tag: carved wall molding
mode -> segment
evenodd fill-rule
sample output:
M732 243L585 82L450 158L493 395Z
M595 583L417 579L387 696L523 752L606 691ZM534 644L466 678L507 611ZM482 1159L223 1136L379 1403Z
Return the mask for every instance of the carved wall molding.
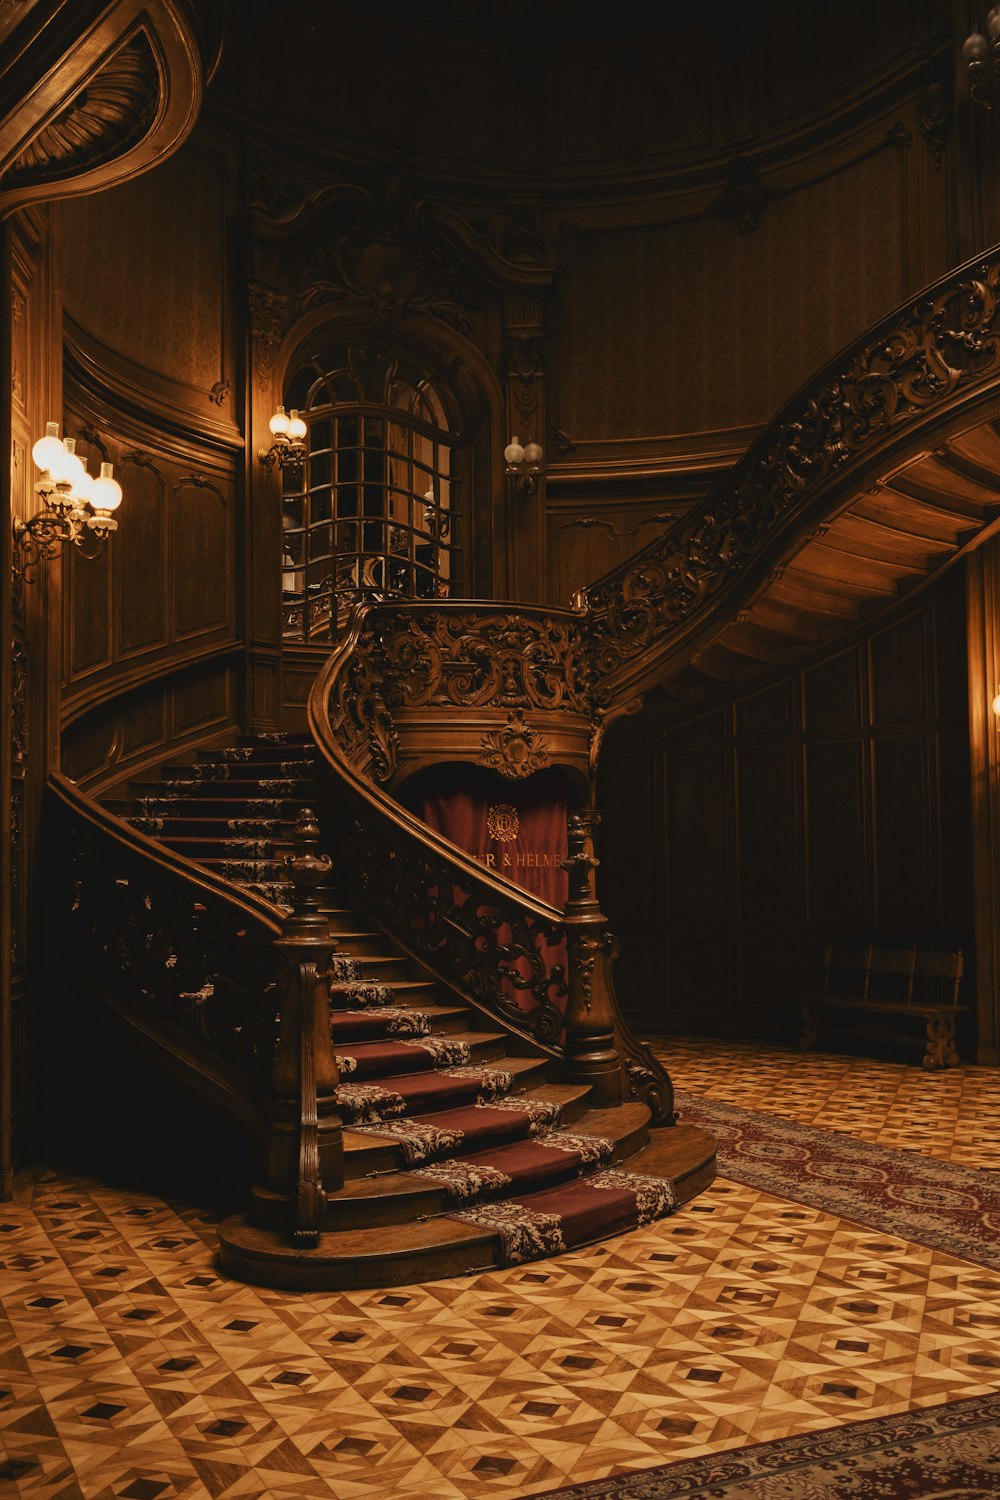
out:
M917 124L920 135L934 156L935 166L939 169L950 134L954 117L954 78L950 60L946 55L928 59L921 71L917 101Z
M529 727L525 720L523 710L515 709L510 714L506 725L499 729L487 732L482 738L479 757L481 764L512 780L522 779L549 765L551 760L547 741L538 731Z
M11 720L10 735L11 755L13 762L24 763L27 752L27 679L28 659L26 647L16 639L11 644Z
M291 310L291 300L281 293L257 283L251 283L248 293L250 329L254 344L254 363L259 385L264 388L270 379L277 351L290 320Z
M716 206L717 212L733 221L739 233L747 233L759 229L761 214L771 195L770 191L763 182L757 165L737 154L729 165L726 186Z

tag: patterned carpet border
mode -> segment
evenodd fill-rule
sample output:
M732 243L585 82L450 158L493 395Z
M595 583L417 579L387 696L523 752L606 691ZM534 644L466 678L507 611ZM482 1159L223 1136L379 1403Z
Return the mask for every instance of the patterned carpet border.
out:
M1000 1184L994 1174L854 1139L848 1135L801 1124L777 1116L680 1092L676 1102L681 1122L706 1128L718 1141L717 1165L720 1176L961 1258L1000 1271Z
M1000 1491L1000 1455L997 1448L1000 1396L991 1395L779 1440L536 1494L530 1500L673 1500L677 1497L710 1500L918 1500L995 1500Z

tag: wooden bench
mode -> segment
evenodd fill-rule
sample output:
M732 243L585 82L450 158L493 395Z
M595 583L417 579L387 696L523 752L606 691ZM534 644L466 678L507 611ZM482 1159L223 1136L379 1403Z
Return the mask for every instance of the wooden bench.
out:
M955 1040L957 1016L970 1008L957 1002L964 963L962 951L930 951L912 948L888 948L873 944L849 945L830 942L825 949L823 993L802 996L803 1016L802 1049L815 1048L821 1031L899 1042L905 1035L875 1017L899 1018L920 1017L926 1022L924 1069L933 1070L959 1063ZM854 1024L849 1023L845 1014L839 1026L836 1013L854 1013Z

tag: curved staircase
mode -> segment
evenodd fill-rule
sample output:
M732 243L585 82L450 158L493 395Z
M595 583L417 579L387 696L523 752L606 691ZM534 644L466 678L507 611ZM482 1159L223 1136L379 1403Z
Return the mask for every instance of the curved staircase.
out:
M134 791L134 802L101 808L60 775L53 776L52 911L72 913L72 981L109 1008L157 1064L240 1127L264 1167L251 1214L222 1226L222 1261L237 1274L274 1285L328 1287L382 1284L499 1265L608 1234L669 1210L712 1180L712 1140L675 1122L670 1077L625 1024L611 977L617 944L597 900L594 787L603 735L653 688L686 699L772 668L819 639L826 644L996 531L1000 446L994 423L1000 368L1000 252L993 250L946 275L850 345L797 393L707 499L564 610L512 602L373 598L353 609L309 696L310 742L274 735L209 753ZM568 899L558 907L519 887L405 808L399 798L424 772L452 761L490 771L513 787L540 768L557 773L565 792ZM318 807L333 869L307 807Z
M255 1188L252 1214L227 1221L220 1232L221 1262L232 1273L263 1284L325 1289L386 1285L501 1267L622 1232L668 1213L706 1186L713 1174L714 1142L694 1127L677 1127L650 1138L650 1107L636 1099L596 1108L591 1085L562 1078L551 1053L494 1021L435 982L346 900L335 878L327 874L315 888L315 906L334 946L323 973L330 1033L339 1077L334 1099L343 1130L343 1183L326 1195L316 1242L290 1251L286 1241L289 1194L264 1187ZM156 780L131 785L129 798L105 806L138 834L218 878L287 912L297 900L286 863L296 847L296 820L320 798L315 749L304 739L278 736L200 753L194 764L164 767Z

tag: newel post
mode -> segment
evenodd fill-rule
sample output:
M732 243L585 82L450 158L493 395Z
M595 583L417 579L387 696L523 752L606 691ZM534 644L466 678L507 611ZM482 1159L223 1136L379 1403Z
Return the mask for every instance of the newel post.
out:
M609 976L617 945L598 903L594 873L599 862L594 853L593 831L601 819L595 808L570 812L568 822L568 858L562 863L569 875L569 898L565 906L564 925L567 935L568 961L568 998L566 1014L566 1049L569 1072L572 1080L592 1085L594 1104L599 1107L615 1106L623 1102L622 1062L616 1045L614 1000Z
M293 911L284 923L282 936L275 940L281 968L281 1026L273 1077L274 1104L268 1156L267 1191L255 1194L257 1218L273 1222L276 1216L288 1224L293 1242L305 1246L316 1245L321 1231L327 1191L341 1187L344 1179L342 1125L334 1103L339 1071L330 1035L328 976L329 957L336 944L330 934L328 920L320 911L316 887L331 867L330 857L318 855L319 829L314 811L303 809L294 829L294 852L283 861L294 886Z

